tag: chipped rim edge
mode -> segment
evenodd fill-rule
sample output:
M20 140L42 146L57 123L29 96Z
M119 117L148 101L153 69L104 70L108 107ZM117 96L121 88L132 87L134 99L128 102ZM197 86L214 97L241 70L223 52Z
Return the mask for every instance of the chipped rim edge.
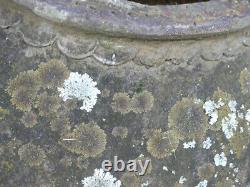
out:
M236 3L225 0L211 0L207 2L180 5L158 6L151 6L143 5L125 0L83 0L85 1L74 0L11 0L14 2L30 9L37 15L52 21L80 28L86 32L102 34L110 36L143 39L171 39L184 39L199 38L239 31L246 28L250 27L250 5L245 1ZM200 22L195 23L198 18Z

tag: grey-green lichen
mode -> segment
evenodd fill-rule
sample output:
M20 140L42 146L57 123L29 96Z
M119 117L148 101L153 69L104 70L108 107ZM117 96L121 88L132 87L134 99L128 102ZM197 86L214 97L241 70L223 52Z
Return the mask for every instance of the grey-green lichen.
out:
M35 95L36 94L29 92L28 93L26 89L22 87L22 88L17 89L19 90L14 91L12 95L11 102L16 108L22 111L30 111L32 108L33 103L34 105Z
M202 107L203 105L201 101L191 98L184 98L180 101L177 101L176 103L171 109L168 116L168 124L170 129L172 129L175 134L179 139L183 140L187 138L188 139L196 139L196 138L200 140L205 135L206 131L208 128L208 119L204 112Z
M24 111L28 111L31 110L31 107L35 98L40 85L40 82L36 72L32 70L27 71L23 72L22 72L15 78L9 82L7 89L8 92L11 97L11 101L13 105L15 105L17 109Z
M216 89L213 94L212 99L215 103L222 103L222 106L221 106L217 109L218 113L218 118L215 124L211 125L209 125L209 129L216 131L220 130L221 128L222 120L231 112L229 107L228 105L229 101L231 101L233 99L231 95L228 93L224 91L223 91L219 88Z
M234 186L234 182L230 179L224 179L217 181L214 186L217 187L233 187Z
M60 101L61 101L59 97L55 96L50 96L46 93L48 92L41 93L38 97L37 101L36 106L39 112L39 115L42 116L47 116L51 114L56 113L59 108L60 108Z
M100 155L105 149L106 145L106 135L104 131L100 127L95 124L91 123L87 124L81 124L76 127L72 132L65 133L61 135L61 139L60 144L66 149L74 153L84 156L85 158L92 157L96 157Z
M163 133L161 129L156 129L151 136L147 142L147 149L150 154L154 157L160 159L164 158L171 155L176 149L178 147L179 141L179 140L172 131L164 132Z
M141 113L150 111L152 109L154 102L154 98L151 92L146 91L142 91L144 92L137 93L133 96L132 101L132 111L134 111L136 113Z
M65 79L66 79L69 77L69 73L70 73L67 67L61 61L57 60L50 60L49 62L45 63L39 65L38 71L38 75L41 81L43 87L48 88L56 88L62 85Z
M123 114L126 114L130 112L131 110L131 100L128 94L127 93L119 92L120 93L115 93L115 95L113 97L112 108L114 112L119 112Z
M30 112L25 112L22 117L21 120L21 121L24 125L26 128L31 128L35 126L38 122L37 119L37 115L32 111L28 111Z
M34 107L38 92L39 91L44 88L52 89L56 88L62 84L65 79L69 77L69 70L61 61L53 59L46 63L40 64L37 70L30 70L19 73L14 79L10 80L7 89L7 91L11 97L11 101L14 106L18 109L22 111L30 111ZM38 103L40 103L40 115L44 115L49 112L45 106L45 102L44 97L38 97ZM48 100L47 104L52 101L53 103L57 102L55 98L48 96ZM41 104L44 104L42 108Z
M45 151L41 148L40 147L35 145L31 143L27 143L29 144L22 145L18 150L18 154L20 158L20 160L24 161L26 163L31 166L37 166L41 165L44 161L46 157Z
M215 171L215 166L213 164L209 163L205 163L199 167L198 170L198 175L201 180L206 180L204 179L208 180L214 175Z
M250 131L249 126L246 121L240 120L239 125L236 132L235 132L234 136L231 137L229 141L229 148L231 148L235 153L237 158L239 158L241 157L243 152L246 151L248 146L250 142Z
M7 109L3 109L5 108L0 107L0 121L5 119L6 116L10 114L9 110Z
M245 69L243 69L240 73L240 77L239 81L241 86L241 90L243 94L248 94L249 96L250 90L250 73L246 67Z
M136 175L132 173L124 173L121 178L122 179L120 179L124 187L139 187L140 185L140 178Z
M87 159L83 156L79 156L77 159L76 166L80 169L82 169L87 170L89 165L89 160Z
M127 127L114 127L112 130L112 135L116 137L118 137L122 139L126 138L128 134L128 130Z
M115 93L115 95L113 97L112 108L114 112L119 112L123 114L126 114L132 111L135 113L142 113L147 112L151 110L154 104L154 98L151 92L144 90L146 91L138 92L140 93L135 93L132 98L126 93L125 92L121 92Z
M18 90L23 88L24 89L28 92L30 93L34 93L35 94L38 90L40 86L40 81L36 71L30 70L26 71L25 71L18 74L17 77L10 81L7 90L10 95L11 95L17 91Z
M52 131L61 133L64 132L69 131L71 127L70 124L70 119L66 116L59 115L61 116L57 117L56 117L50 120L50 127Z

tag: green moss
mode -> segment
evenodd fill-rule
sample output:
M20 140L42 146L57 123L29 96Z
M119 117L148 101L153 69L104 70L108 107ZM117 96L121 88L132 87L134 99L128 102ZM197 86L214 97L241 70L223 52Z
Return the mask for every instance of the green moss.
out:
M182 100L177 102L171 109L168 116L169 128L173 130L178 138L182 140L187 139L202 139L205 134L208 127L208 119L204 112L202 107L203 103L191 98L183 98Z
M152 92L144 91L139 93L138 93L133 96L132 101L132 110L136 113L141 113L150 111L152 109L154 102L154 98L152 94L150 93Z
M123 114L129 113L131 109L131 100L128 94L126 93L116 93L113 97L112 108L114 112L119 112Z
M26 163L31 166L38 166L42 164L46 157L45 151L41 148L40 147L35 145L31 143L30 143L23 145L19 148L18 153L20 160L24 161Z
M40 64L38 70L38 75L41 81L43 87L48 88L56 88L62 85L65 79L66 79L69 77L69 73L70 73L68 69L61 61L57 60L53 59L55 60L51 60L47 63Z
M60 144L68 150L74 153L79 154L85 157L85 158L92 157L96 157L102 153L105 149L106 145L106 135L104 131L98 126L95 124L80 124L71 132L66 133L62 135Z
M154 157L160 159L164 158L172 154L172 152L174 152L178 146L179 140L174 135L171 131L167 132L162 132L161 129L156 129L149 139L147 143L147 149L150 154Z

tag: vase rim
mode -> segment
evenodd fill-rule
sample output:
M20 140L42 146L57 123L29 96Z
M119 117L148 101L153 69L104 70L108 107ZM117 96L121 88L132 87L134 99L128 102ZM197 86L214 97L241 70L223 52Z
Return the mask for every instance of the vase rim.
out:
M236 32L250 26L250 3L246 0L239 1L219 0L211 0L207 2L203 2L177 5L145 5L125 0L11 0L32 10L35 14L47 19L64 24L80 28L84 31L94 33L104 34L110 36L143 39L186 39L190 38L205 37L232 32Z

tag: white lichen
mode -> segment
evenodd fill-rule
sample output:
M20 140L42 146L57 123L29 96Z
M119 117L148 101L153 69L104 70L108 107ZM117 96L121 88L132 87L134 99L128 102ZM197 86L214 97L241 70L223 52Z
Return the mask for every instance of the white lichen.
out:
M167 167L168 166L163 166L162 170L163 169L165 171L169 171Z
M184 184L185 181L186 183L187 179L183 176L181 176L179 180L179 181L180 184Z
M231 148L230 151L229 151L232 156L234 153L234 152Z
M183 148L186 149L191 148L195 148L196 144L195 140L193 140L189 142L184 142L183 144Z
M143 183L142 182L141 187L145 187L149 186L149 181L147 181Z
M85 187L120 187L121 185L121 181L116 179L117 178L113 177L114 176L109 173L111 172L104 172L104 170L102 169L95 169L94 174L93 176L87 177L85 178L81 181L84 186Z
M250 122L250 109L248 109L245 115L245 119L249 122Z
M203 148L206 149L210 149L210 148L212 145L212 141L210 137L206 137L208 138L204 141L203 142Z
M201 99L195 98L194 101L195 104L199 104L203 101Z
M206 180L204 180L200 182L199 183L197 186L194 187L207 187L208 181Z
M224 104L220 98L219 101L216 103L215 101L209 100L204 103L203 108L204 109L206 114L210 117L209 122L210 125L212 125L216 123L218 119L218 113L217 109L218 109L223 106L224 106Z
M234 164L233 163L229 163L229 168L232 168L230 169L234 168Z
M223 151L221 154L216 154L214 157L214 161L216 166L221 166L225 167L227 164L227 158L224 153Z
M83 102L83 104L80 108L81 110L85 110L89 113L93 108L97 101L97 95L100 94L100 89L99 91L96 87L97 83L87 74L80 74L77 72L71 72L69 78L64 81L64 83L63 87L57 89L60 93L60 97L62 97L63 101L65 101L69 99L73 99L75 98Z
M231 113L229 114L228 115L228 116L222 119L222 130L224 133L227 139L230 139L234 134L234 133L237 129L238 123L236 113Z
M239 168L237 167L238 168L234 168L234 173L238 173L239 172Z
M237 112L238 118L243 119L244 119L244 114L241 112ZM250 116L249 115L249 117L250 117Z
M234 113L235 113L237 109L236 110L237 102L235 100L231 100L228 102L228 106L231 112Z

